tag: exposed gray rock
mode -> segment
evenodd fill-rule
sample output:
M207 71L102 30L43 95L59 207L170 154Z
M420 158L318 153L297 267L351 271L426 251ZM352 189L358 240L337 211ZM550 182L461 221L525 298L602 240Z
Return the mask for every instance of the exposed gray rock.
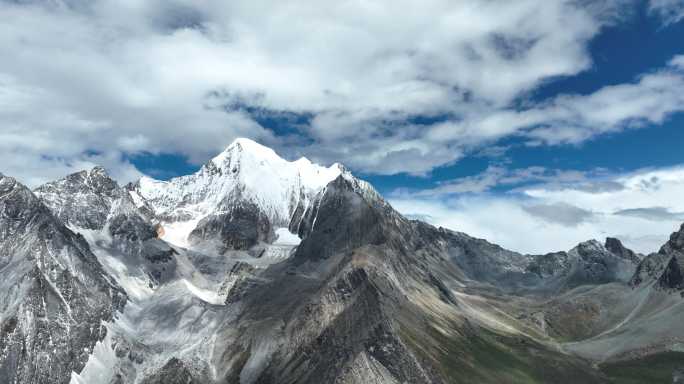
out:
M106 330L101 323L111 320L117 310L121 310L126 301L126 295L105 273L83 238L67 229L31 191L10 177L0 177L0 293L0 318L2 322L0 329L0 377L11 383L68 383L72 372L81 370L95 344L105 336Z
M435 230L424 224L416 224L420 231L422 239L441 247L441 252L459 268L465 278L470 280L472 284L489 284L509 292L542 294L546 295L558 293L584 284L602 284L612 282L628 282L636 268L635 259L629 256L631 251L625 248L618 249L618 254L612 252L594 240L582 243L570 251L556 252L540 255L524 255L504 249L483 239L476 239L465 234L444 229Z
M113 201L121 198L121 192L116 183L107 174L104 168L98 166L88 171L82 171L69 175L64 178L54 182L47 183L35 189L34 193L47 205L60 220L66 224L88 229L99 229L103 228L107 220Z
M76 230L82 229L104 232L111 237L110 243L97 245L115 250L125 264L141 265L154 286L171 275L176 266L174 256L176 252L167 244L157 239L157 226L136 206L127 189L121 187L107 174L105 169L98 166L89 171L77 172L57 181L44 184L35 190L36 195L49 207L53 214Z
M255 283L255 268L250 264L243 262L236 262L233 266L221 287L220 292L221 293L225 292L226 297L225 304L231 304L240 301Z
M454 317L454 334L462 334L469 326L459 323L460 299L453 291L453 285L484 272L472 252L468 271L464 272L453 260L463 260L464 253L495 246L418 222L406 220L372 192L342 177L330 183L314 208L305 215L305 237L292 258L281 264L273 265L259 275L261 280L249 286L238 302L243 310L235 327L239 332L227 331L219 340L223 348L214 353L229 369L226 377L230 382L264 383L430 383L459 382L457 377L449 377L436 352L445 347L440 343L469 344L459 335L444 336L437 342L431 337L432 325L441 322L441 315ZM584 370L588 367L568 357L546 349L543 353L560 360L543 366L563 378L562 370L574 364ZM590 372L580 379L589 382L601 382ZM511 254L513 261L523 263L526 257ZM452 258L448 251L457 248L462 252ZM463 351L464 366L470 351L467 346ZM478 339L477 327L473 327L470 338ZM493 379L480 382L500 382ZM420 297L421 303L413 302Z
M248 203L243 203L231 207L229 211L224 213L210 215L202 219L190 234L189 238L191 243L198 244L209 241L217 241L222 245L221 253L227 250L246 250L262 242L272 242L275 237L274 231L268 218L256 205Z
M200 384L200 382L194 378L190 370L186 367L182 361L176 358L172 358L157 372L150 376L142 380L141 384Z
M672 383L675 384L684 384L684 367L678 369L673 372L672 379Z
M33 191L55 215L63 222L74 227L93 230L100 230L108 226L109 233L113 236L130 242L142 241L156 237L156 232L152 224L144 217L139 212L126 189L120 187L106 172L104 168L98 166L88 171L82 171L69 175L62 179L39 186Z
M684 290L684 224L678 231L673 233L668 241L658 252L645 257L639 265L630 282L633 287L637 287L653 283L658 289L667 290L676 290L680 291Z
M604 245L606 249L615 255L619 257L630 261L636 265L640 263L643 257L643 255L638 254L631 250L625 247L620 240L616 238L608 237L605 241Z
M673 256L670 259L658 281L658 286L664 289L673 289L677 290L684 289L684 261L681 257Z

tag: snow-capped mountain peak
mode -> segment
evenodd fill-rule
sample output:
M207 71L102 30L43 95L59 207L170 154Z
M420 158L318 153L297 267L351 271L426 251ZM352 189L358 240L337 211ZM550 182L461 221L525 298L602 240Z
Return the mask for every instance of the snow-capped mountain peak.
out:
M285 161L277 155L272 149L249 139L243 138L238 138L233 141L223 152L211 159L211 162L218 167L225 165L227 161L230 165L230 161L245 155L264 161L277 162Z
M289 226L296 210L306 210L313 201L315 196L331 181L341 175L353 176L340 164L324 167L313 163L306 158L290 161L284 159L271 149L248 139L241 138L235 140L221 153L213 158L193 174L174 178L168 181L161 181L146 177L141 178L132 188L131 195L139 206L146 205L162 223L168 236L173 237L177 245L186 246L187 237L200 221L210 215L230 214L236 207L252 206L265 215L273 228Z

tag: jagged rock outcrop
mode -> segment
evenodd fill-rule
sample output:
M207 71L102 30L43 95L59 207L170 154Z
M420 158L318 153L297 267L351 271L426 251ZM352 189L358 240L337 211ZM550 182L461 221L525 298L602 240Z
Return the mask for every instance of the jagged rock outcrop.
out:
M570 251L555 252L542 255L524 255L504 249L485 240L473 238L465 234L442 229L438 232L431 232L428 228L421 236L426 240L442 246L443 251L473 284L487 283L510 292L548 294L555 294L581 285L628 281L636 268L637 260L632 257L633 252L623 247L615 248L616 254L595 240L581 243ZM615 240L606 240L611 247L616 245Z
M219 214L211 214L203 218L189 234L189 239L191 246L214 241L218 243L219 253L223 253L227 250L247 250L262 242L272 242L275 237L274 229L266 215L262 213L256 205L248 203L233 206L228 212Z
M53 212L63 223L86 229L102 229L105 225L114 201L121 198L121 193L115 181L110 178L103 167L97 166L90 170L77 172L57 181L47 183L36 188L34 192Z
M36 188L34 192L52 211L62 222L73 227L91 230L102 230L107 226L108 231L112 236L129 241L142 241L156 237L156 230L149 221L142 217L128 192L122 188L109 176L104 168L97 166L90 170L78 172L56 181L47 183Z
M664 290L684 290L684 224L678 231L673 233L670 237L669 241L656 253L651 254L645 257L639 265L630 282L633 287L637 287L653 283L656 288Z
M196 373L194 376L192 371L180 360L176 358L171 358L160 370L142 380L140 384L200 384L207 381L202 381L198 379ZM206 376L203 380L207 380Z
M237 302L242 299L245 294L256 284L255 277L255 269L252 265L245 262L236 262L231 269L220 289L220 292L224 294L226 298L225 300L226 304L231 304Z
M595 240L587 241L579 244L569 252L558 252L535 256L531 264L527 267L527 271L539 276L542 280L539 284L540 288L551 293L556 293L584 285L594 285L615 282L627 283L636 269L638 259L631 257L633 252L621 246L617 247L616 239L607 239L606 243L613 248L610 249Z
M684 260L675 256L673 256L665 267L664 271L658 280L658 287L665 289L670 289L679 290L684 289Z
M71 371L79 371L85 364L95 344L105 336L103 322L110 321L126 302L126 295L105 273L83 237L72 232L29 190L12 178L0 175L0 293L0 377L7 383L38 383L42 384L69 383ZM101 216L80 217L88 223L98 224Z
M638 265L641 261L643 259L643 255L638 254L631 250L625 247L620 240L616 238L608 237L605 241L604 247L610 252L615 255L623 259L631 261L633 264Z
M139 210L129 192L120 186L109 176L104 168L98 166L88 171L82 171L69 175L62 179L39 186L34 192L57 217L76 231L94 231L99 246L114 249L129 263L142 264L152 284L157 284L172 272L175 267L174 250L165 243L157 239L157 227L153 221Z

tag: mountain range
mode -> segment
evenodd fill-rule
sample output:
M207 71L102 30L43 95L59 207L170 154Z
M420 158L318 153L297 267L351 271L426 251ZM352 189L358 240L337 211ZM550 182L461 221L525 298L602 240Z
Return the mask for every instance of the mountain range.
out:
M0 175L0 383L145 384L404 383L684 383L684 224L659 251L644 256L625 248L618 239L588 240L570 250L538 255L519 254L481 239L402 216L370 185L339 164L324 168L304 158L287 162L270 149L248 139L238 139L193 174L162 181L146 178L121 186L100 166L30 189L8 176Z

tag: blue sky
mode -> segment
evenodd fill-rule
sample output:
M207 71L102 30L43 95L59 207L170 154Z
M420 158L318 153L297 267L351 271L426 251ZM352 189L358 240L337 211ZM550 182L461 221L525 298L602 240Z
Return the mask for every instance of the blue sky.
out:
M477 151L461 159L454 164L435 168L427 175L413 176L404 172L391 175L379 175L359 169L353 170L373 183L381 192L388 194L403 188L419 189L433 187L439 182L481 173L492 163L504 163L511 168L525 168L533 166L590 171L596 168L604 168L619 172L626 172L648 167L661 167L683 164L682 145L684 141L684 113L673 113L665 122L611 134L602 135L581 143L552 146L539 146L531 147L519 140L504 139L493 144L506 148L505 152L492 156ZM648 11L648 5L642 2L619 22L607 28L589 42L588 47L593 63L591 67L575 75L549 79L542 85L520 98L521 102L530 99L537 102L563 94L590 94L605 86L632 82L641 75L662 68L675 55L684 53L684 22L664 24L660 16ZM201 164L188 161L187 156L170 153L159 154L143 153L130 157L130 161L141 171L163 179L195 172ZM300 114L276 114L270 115L251 110L245 106L263 126L273 130L278 135L288 135L309 121L311 116ZM433 117L416 116L431 121L436 121Z
M96 0L92 2L62 0L53 2L0 2L0 56L0 159L3 171L33 186L95 164L103 164L122 184L145 174L162 179L191 173L237 137L251 137L293 160L301 155L326 165L339 161L373 184L404 213L429 218L434 224L468 232L522 251L565 249L583 239L615 234L642 252L653 250L679 222L684 205L677 197L684 180L679 180L684 134L684 0L515 1L448 0L345 2L330 5L307 0L284 3L265 0L225 2ZM500 217L517 217L519 230L504 236ZM530 231L539 234L533 242L520 240Z

